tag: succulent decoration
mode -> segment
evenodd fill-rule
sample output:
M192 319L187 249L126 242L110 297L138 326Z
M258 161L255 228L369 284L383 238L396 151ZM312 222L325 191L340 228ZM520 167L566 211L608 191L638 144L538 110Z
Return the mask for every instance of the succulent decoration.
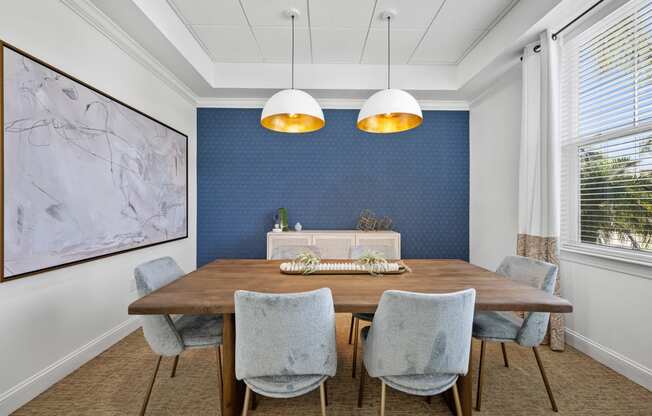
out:
M383 253L373 250L368 250L363 252L363 253L357 261L357 262L365 267L371 275L378 276L382 275L380 271L385 268L382 266L389 264Z
M320 257L310 250L306 250L298 254L293 262L303 265L303 274L307 275L311 274L315 272L317 268L317 266L321 261Z

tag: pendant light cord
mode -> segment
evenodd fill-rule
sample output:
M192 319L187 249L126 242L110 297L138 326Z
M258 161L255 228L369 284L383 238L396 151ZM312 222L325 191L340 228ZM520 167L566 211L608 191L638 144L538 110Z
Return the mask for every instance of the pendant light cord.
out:
M391 57L390 48L390 24L391 16L387 16L387 28L388 26L387 33L387 41L388 45L387 48L388 52L387 57L388 66L387 77L387 89L390 89L390 55Z
M291 16L292 20L292 34L291 41L292 45L291 60L291 89L294 89L294 48L295 38L294 40L295 25L294 20L295 22L295 18L294 14Z

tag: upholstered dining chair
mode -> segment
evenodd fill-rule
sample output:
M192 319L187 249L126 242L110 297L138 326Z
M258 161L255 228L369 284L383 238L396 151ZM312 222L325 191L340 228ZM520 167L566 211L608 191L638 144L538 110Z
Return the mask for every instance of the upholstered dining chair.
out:
M355 378L357 365L357 360L358 338L360 321L371 322L375 314L371 313L352 313L349 335L349 339L348 343L351 344L353 339L353 350L352 373L352 377ZM377 252L382 254L387 259L392 259L396 256L392 247L387 245L357 245L350 248L350 259L359 259L367 253L372 252ZM353 338L353 333L355 332L356 336L357 337Z
M308 251L314 253L316 256L321 257L320 249L316 246L308 245L297 245L295 246L285 246L277 247L272 250L271 259L274 260L293 260L300 254Z
M484 371L485 352L487 342L500 342L505 367L509 367L505 343L515 343L523 347L532 348L538 366L553 410L557 413L558 409L537 348L543 340L546 335L550 314L542 312L531 312L523 319L510 312L479 312L474 316L473 329L473 336L481 341L481 347L476 400L476 410L480 410L481 406ZM556 282L558 269L556 265L533 259L519 256L508 256L502 262L496 272L505 277L540 289L552 295Z
M428 397L452 390L457 415L461 416L461 407L456 383L459 375L466 374L468 370L473 316L475 301L475 289L468 289L463 291L446 294L427 294L392 290L384 292L380 300L371 326L365 327L361 332L363 356L358 399L358 407L362 406L365 377L365 369L371 377L381 378L381 394L380 415L385 416L386 386L409 394Z
M144 315L142 319L144 336L150 347L158 356L153 374L149 383L145 398L140 411L141 416L145 414L147 407L160 365L163 356L174 357L171 377L175 377L179 356L184 350L194 348L216 348L218 391L220 402L222 397L222 380L221 351L223 322L221 316L207 315L183 315L174 319L168 315ZM138 295L142 297L182 277L184 273L173 259L169 257L164 257L139 265L135 270L135 277Z
M319 388L320 394L321 414L325 415L327 402L326 379L335 375L337 363L336 348L335 317L332 295L330 289L323 288L315 291L289 294L270 294L247 291L236 291L234 296L236 324L236 378L245 382L246 388L242 415L246 416L252 391L263 396L275 398L288 398L300 396Z

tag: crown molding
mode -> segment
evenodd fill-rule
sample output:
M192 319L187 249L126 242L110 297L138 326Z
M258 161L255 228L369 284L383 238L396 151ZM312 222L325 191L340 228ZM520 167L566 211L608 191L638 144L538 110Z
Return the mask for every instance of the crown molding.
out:
M268 98L221 98L199 97L197 100L197 107L202 108L262 108ZM439 110L440 111L469 111L469 102L461 100L418 100L422 110L427 111ZM316 98L322 108L329 109L360 109L367 99L356 99Z
M61 3L66 6L83 19L104 36L112 42L133 59L171 88L190 104L196 105L197 101L197 97L194 92L179 79L159 61L100 10L88 0L60 0Z

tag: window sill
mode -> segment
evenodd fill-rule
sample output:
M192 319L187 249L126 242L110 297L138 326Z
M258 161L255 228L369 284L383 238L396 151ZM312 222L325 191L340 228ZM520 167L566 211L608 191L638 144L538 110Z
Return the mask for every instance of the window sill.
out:
M652 280L652 255L640 253L623 251L615 249L595 247L584 244L572 243L563 243L560 250L560 260L573 262L621 273Z

